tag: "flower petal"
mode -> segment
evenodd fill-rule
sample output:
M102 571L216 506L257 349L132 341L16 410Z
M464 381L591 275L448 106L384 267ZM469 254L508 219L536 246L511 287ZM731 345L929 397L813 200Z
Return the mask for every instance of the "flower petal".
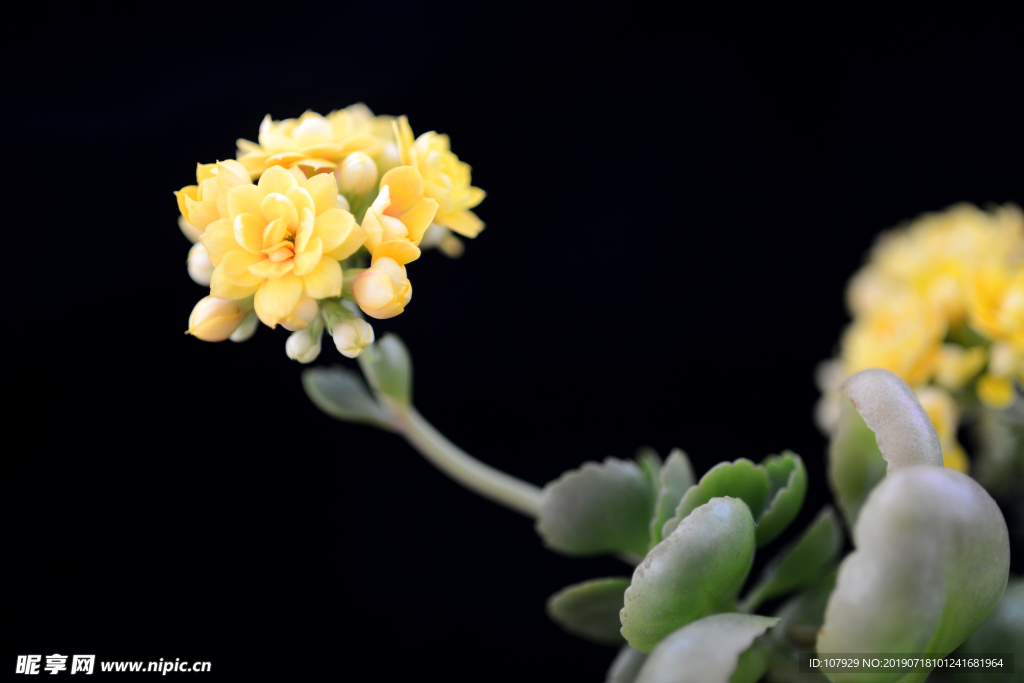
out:
M472 211L467 210L463 210L437 216L436 222L466 237L474 238L481 232L485 225Z
M481 203L486 196L486 192L480 188L470 186L469 191L469 195L464 207L464 209L472 209Z
M345 239L354 224L354 219L351 213L335 208L316 216L312 236L321 238L325 252L331 251L338 247Z
M248 267L249 271L254 275L261 278L275 279L290 274L294 267L294 259L290 259L282 261L275 261L267 258L253 264Z
M305 250L309 240L311 238L315 223L313 212L309 209L304 208L301 212L299 226L295 236L295 247L297 251L301 251Z
M193 200L186 195L184 202L186 206L187 215L186 217L189 222L199 228L203 229L212 222L220 218L217 207L217 203L215 198L210 200L202 201L197 201Z
M299 216L301 216L303 207L309 209L311 214L315 216L316 212L314 201L308 191L301 187L290 189L286 196L294 205Z
M295 166L299 167L311 175L316 175L320 171L328 172L336 168L336 163L320 159L312 158L303 158L295 162Z
M314 269L320 261L322 254L322 241L318 238L312 238L302 251L295 254L295 266L294 273L299 276L304 276Z
M238 249L240 245L236 242L231 220L226 218L211 222L200 235L199 240L206 249L213 265L218 265L226 254L232 250Z
M298 212L294 203L285 195L280 193L272 192L265 197L261 205L262 211L265 218L269 221L273 221L277 219L284 219L289 226L297 226L298 222Z
M328 210L336 207L336 199L338 192L336 178L331 174L318 174L311 177L304 183L302 187L311 197L315 206L314 215L318 215Z
M256 292L254 304L257 315L263 322L271 327L275 327L281 319L289 315L293 311L301 296L304 282L298 277L289 272L281 276L266 280Z
M223 269L219 266L213 270L211 278L211 294L217 298L235 300L245 298L253 294L256 290L258 285L249 286L247 287L235 285L227 278Z
M342 270L340 265L336 260L323 256L313 269L301 278L306 295L316 299L340 296L342 287Z
M234 238L238 245L251 254L258 254L262 249L263 234L267 224L256 215L248 213L239 215L234 219L233 226Z
M331 160L336 159L343 153L343 146L337 143L327 142L320 142L315 144L311 144L303 147L300 151L306 158Z
M438 203L432 199L422 199L401 215L400 219L406 227L408 231L408 239L414 243L418 243L434 218L437 213Z
M284 195L290 189L299 185L294 176L281 166L272 166L265 171L257 185L268 193L275 192Z
M367 241L367 234L363 227L353 222L351 229L347 236L341 244L326 254L328 256L339 261L349 257L357 251Z
M179 210L182 216L187 220L187 207L184 199L187 197L192 200L196 200L198 197L198 186L196 185L184 186L180 191L175 191L174 194L177 200Z
M233 220L240 214L253 214L262 217L261 208L262 202L267 193L265 190L255 185L239 185L228 190L227 208L229 217Z
M385 173L380 182L381 187L387 185L390 189L390 196L391 206L387 213L395 216L405 212L413 206L415 202L423 198L424 188L424 182L421 174L417 169L409 166L399 166Z
M407 240L402 239L398 240L392 240L380 243L373 252L373 259L374 261L380 258L391 258L400 265L404 265L418 259L421 254L420 249Z
M258 286L262 279L251 272L249 267L268 258L263 254L254 254L242 249L236 249L227 253L218 267L223 273L224 277L233 284L242 287L253 287Z
M287 224L282 218L269 222L263 232L262 240L263 248L267 249L277 244L283 240L288 233Z

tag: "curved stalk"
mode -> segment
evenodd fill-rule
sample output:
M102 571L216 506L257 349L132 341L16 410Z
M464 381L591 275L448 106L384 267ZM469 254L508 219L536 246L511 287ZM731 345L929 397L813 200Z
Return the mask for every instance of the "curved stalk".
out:
M393 416L392 427L400 434L429 461L448 476L465 487L482 496L532 518L538 516L541 492L540 488L504 473L477 460L460 449L449 441L418 413L411 405L401 405L393 401L388 401Z

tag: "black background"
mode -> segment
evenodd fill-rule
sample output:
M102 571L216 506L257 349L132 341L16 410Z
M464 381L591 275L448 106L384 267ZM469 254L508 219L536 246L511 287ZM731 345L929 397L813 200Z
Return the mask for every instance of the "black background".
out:
M262 329L246 344L206 344L183 334L191 307L205 292L188 278L173 191L194 181L194 164L233 157L236 137L254 139L264 113L279 119L363 101L377 113L408 114L414 131L445 131L488 196L477 211L489 226L456 262L432 252L409 268L416 294L405 314L374 326L405 338L415 361L415 401L424 415L468 453L538 485L585 460L631 456L640 445L685 448L700 473L719 461L794 449L805 458L812 482L805 509L784 542L826 502L822 438L812 424L814 364L830 355L846 321L842 289L880 229L956 202L1022 202L1021 56L1017 21L1002 15L824 13L672 15L632 6L562 15L553 9L432 4L374 6L294 4L271 12L241 5L225 18L196 6L143 15L101 9L14 16L8 26L4 109L7 227L4 357L9 504L5 584L9 655L95 653L99 659L209 659L218 678L270 672L293 679L371 667L367 680L600 680L615 652L565 635L544 616L544 599L568 583L631 571L616 559L567 559L542 549L530 521L467 493L431 468L398 437L333 421L312 407L299 385L300 366L284 355L285 331ZM345 361L326 345L318 364Z

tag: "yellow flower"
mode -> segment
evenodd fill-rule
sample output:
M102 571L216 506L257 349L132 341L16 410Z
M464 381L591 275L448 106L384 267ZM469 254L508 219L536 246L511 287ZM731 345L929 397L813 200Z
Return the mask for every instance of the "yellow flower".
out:
M940 355L940 344L946 330L944 322L931 305L915 291L906 288L897 291L854 320L844 333L841 342L844 373L849 376L861 370L874 367L887 369L913 385L925 384L935 371Z
M1024 382L1024 347L1019 347L1005 341L997 341L989 348L989 358L987 372L977 381L976 390L979 399L986 405L995 409L1005 409L1015 401L1014 374Z
M401 314L411 299L412 290L405 267L389 256L375 256L370 267L356 278L353 283L353 294L361 309L368 315L377 319L387 319Z
M967 349L956 344L943 344L940 351L936 372L936 381L943 386L954 391L962 387L969 381L976 376L986 363L987 356L986 349L980 346Z
M908 226L882 234L872 251L871 262L854 277L848 290L848 303L853 314L859 314L890 293L894 286L909 285L928 300L946 319L949 325L955 326L963 319L968 303L971 279L990 262L1024 258L1024 221L1019 208L1008 205L988 214L969 204L959 204L941 213L925 214Z
M1024 264L1016 268L1011 268L1007 264L992 260L974 273L970 281L969 304L969 322L972 328L991 339L1007 341L1016 348L1024 349Z
M400 166L389 171L381 178L379 194L364 215L362 226L366 234L365 246L376 257L383 253L382 248L402 266L418 258L420 251L418 246L438 208L436 200L424 197L424 181L419 171L409 166Z
M915 391L922 406L932 422L939 437L943 455L944 466L967 473L969 462L963 448L956 439L956 431L959 420L959 416L956 404L952 396L945 390L932 386L918 387Z
M988 407L999 410L1007 408L1014 402L1015 396L1012 376L1000 376L990 373L986 373L979 378L976 387L978 398Z
M326 117L308 110L300 118L273 121L268 114L260 126L258 144L244 139L238 139L239 159L252 178L259 177L267 168L277 165L288 167L298 165L309 173L315 173L323 169L334 170L338 161L353 152L360 151L374 157L382 153L384 145L390 142L390 134L381 126L390 124L390 118L378 123L365 105L354 105L346 109L333 112ZM381 134L388 136L382 140Z
M341 295L342 271L338 262L352 254L362 245L365 235L350 213L337 208L337 186L332 174L317 174L308 179L296 167L288 170L275 165L262 174L258 185L244 184L231 188L226 197L227 216L209 223L201 239L215 267L211 280L211 295L223 299L240 299L255 294L255 310L260 319L271 328L280 323L292 330L304 328L316 315L316 300Z
M464 236L475 238L485 225L471 210L483 200L486 194L482 189L471 186L471 167L450 151L450 142L447 135L440 135L432 131L424 134L415 139L406 117L402 116L396 120L395 131L402 165L418 168L423 177L425 186L425 196L436 200L439 206L435 222Z
M175 194L181 214L190 227L201 232L212 222L227 216L227 195L230 189L238 185L251 184L248 173L238 161L228 160L211 164L197 164L197 184L184 187ZM186 237L193 233L179 223Z

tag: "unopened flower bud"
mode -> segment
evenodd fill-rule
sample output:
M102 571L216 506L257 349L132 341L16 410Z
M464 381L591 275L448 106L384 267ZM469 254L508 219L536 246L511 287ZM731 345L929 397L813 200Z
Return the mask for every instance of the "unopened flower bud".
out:
M251 299L237 300L226 300L208 296L200 300L194 308L190 316L188 333L202 340L214 342L226 340L240 325L252 309Z
M347 199L342 195L338 194L336 198L336 207L345 211L348 212L350 211L350 205Z
M989 364L989 372L994 375L1000 377L1012 375L1024 361L1024 354L1019 353L1009 342L995 342L990 349Z
M373 159L363 152L354 152L348 155L335 172L340 192L344 194L355 194L362 195L374 190L377 184L378 174L377 167Z
M183 216L178 216L178 224L180 229L184 235L190 242L195 243L199 240L200 236L203 234L203 230L200 229L188 222Z
M299 300L292 312L279 322L282 326L291 331L296 331L301 330L308 326L318 316L318 305L316 300L307 297Z
M411 299L412 291L411 284L408 279L406 268L389 257L375 259L370 268L357 277L353 283L353 294L360 307L367 315L379 319L387 319L400 314Z
M238 343L246 341L254 335L259 323L259 319L255 312L250 312L234 332L230 335L229 339L234 342Z
M187 267L190 277L198 284L209 287L214 267L209 258L207 250L202 243L196 242L189 250L187 261Z
M373 343L375 338L374 331L371 325L361 318L353 316L352 318L336 323L331 331L338 351L347 358L357 358L366 347Z
M286 354L292 359L304 364L312 362L319 356L321 349L321 340L324 327L318 316L313 322L304 328L290 335L286 343Z
M389 143L384 145L377 157L377 165L379 174L383 174L401 164L400 152L397 143Z

